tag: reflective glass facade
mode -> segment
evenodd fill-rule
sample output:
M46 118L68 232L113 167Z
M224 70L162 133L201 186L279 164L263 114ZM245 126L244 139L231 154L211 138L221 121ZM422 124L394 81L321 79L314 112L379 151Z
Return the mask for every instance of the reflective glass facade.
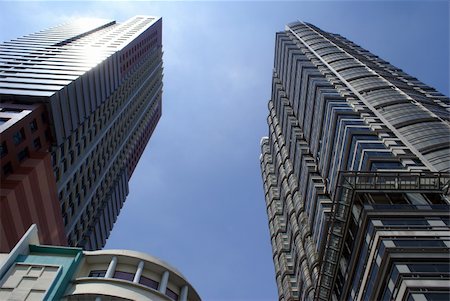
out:
M297 22L287 25L285 31L277 33L271 98L269 102L269 135L261 140L261 165L275 268L280 300L433 300L434 296L449 298L448 284L449 278L449 206L448 191L450 163L450 131L449 98L339 35L325 32L310 24Z

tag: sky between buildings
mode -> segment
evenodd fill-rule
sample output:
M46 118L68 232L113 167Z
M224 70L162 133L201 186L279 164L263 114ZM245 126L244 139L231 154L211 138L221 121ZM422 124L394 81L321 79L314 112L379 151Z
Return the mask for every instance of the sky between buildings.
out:
M106 245L108 249L131 249L145 252L161 258L179 269L195 287L204 300L276 300L277 296L265 204L259 164L259 140L268 133L266 120L271 89L275 33L284 29L285 24L297 20L309 22L327 31L339 33L445 94L449 95L449 5L447 1L434 2L430 1L369 2L313 1L305 2L0 2L0 40L4 41L61 23L72 17L98 17L122 21L138 14L162 16L164 61L163 115L130 181L130 193Z

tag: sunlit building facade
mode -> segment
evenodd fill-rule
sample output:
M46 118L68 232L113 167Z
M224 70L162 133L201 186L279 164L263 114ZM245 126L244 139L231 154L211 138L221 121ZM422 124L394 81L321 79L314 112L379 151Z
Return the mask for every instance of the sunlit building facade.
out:
M201 301L200 297L194 288L178 270L161 260L144 253L126 250L83 251L82 248L41 245L36 225L32 225L11 252L0 254L0 300L29 301L33 300L122 301L136 300L149 301Z
M99 249L104 245L128 193L128 182L145 147L161 115L162 75L162 19L158 17L136 16L122 23L95 19L82 19L61 25L0 44L0 65L1 197L0 248L4 251L11 249L32 223L38 224L42 234L42 241L49 244L79 246L89 250Z
M268 120L269 135L261 140L261 165L278 290L280 300L402 300L413 301L449 299L450 275L449 268L450 228L449 209L450 131L449 98L339 35L325 32L311 24L298 22L287 25L285 31L276 34L275 59Z

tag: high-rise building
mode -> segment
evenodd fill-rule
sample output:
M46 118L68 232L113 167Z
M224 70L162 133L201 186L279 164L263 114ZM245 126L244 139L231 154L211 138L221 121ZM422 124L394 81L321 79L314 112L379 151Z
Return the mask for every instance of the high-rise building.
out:
M310 24L296 22L286 26L285 31L276 34L275 60L268 120L269 135L261 140L262 153L260 157L278 291L280 300L449 300L450 216L449 187L450 153L449 98L341 36L326 32Z
M162 19L158 17L136 16L122 23L95 19L82 19L48 29L0 44L0 150L1 156L0 249L9 252L32 223L38 224L42 242L48 244L79 246L89 250L102 248L128 193L128 182L145 147L161 115L162 75Z
M128 250L83 251L82 248L41 245L36 225L32 225L11 252L0 254L0 300L21 300L25 301L38 300L89 301L122 301L131 300L154 301L201 301L200 297L193 287L179 271L165 262L147 254Z

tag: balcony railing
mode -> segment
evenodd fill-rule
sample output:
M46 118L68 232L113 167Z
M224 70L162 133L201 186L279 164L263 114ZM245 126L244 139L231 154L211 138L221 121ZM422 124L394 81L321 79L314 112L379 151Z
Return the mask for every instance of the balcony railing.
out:
M418 172L414 173L408 172L340 172L341 182L347 187L351 188L352 190L377 191L381 190L386 191L395 191L399 190L406 191L425 191L427 192L434 191L442 193L448 193L449 187L449 175L441 173L434 173Z

